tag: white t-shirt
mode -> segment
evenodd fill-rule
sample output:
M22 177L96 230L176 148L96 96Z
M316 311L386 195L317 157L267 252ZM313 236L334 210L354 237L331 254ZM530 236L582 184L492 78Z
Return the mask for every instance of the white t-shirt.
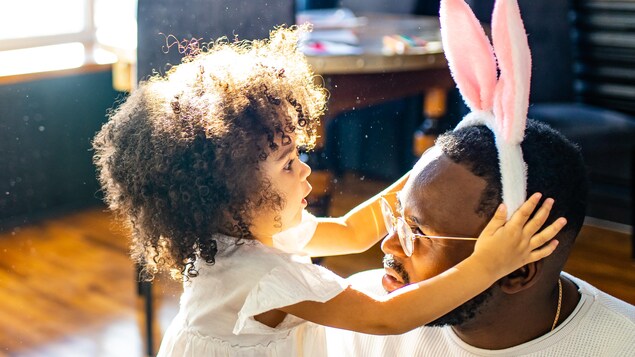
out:
M309 300L323 302L329 300L344 290L349 285L344 279L324 268L310 263L309 257L288 253L264 245L257 241L245 241L240 245L235 245L235 238L215 234L219 249L213 266L200 261L194 263L200 274L185 283L180 303L180 311L172 322L163 338L158 357L179 356L326 356L324 328L289 314L275 329L257 322L252 316L278 308Z
M573 356L577 357L588 356L618 356L631 357L635 356L635 306L615 298L601 291L589 284L568 274L562 274L578 286L581 298L573 313L554 330L536 339L514 347L501 350L487 350L474 347L462 341L449 326L441 327L421 327L402 335L386 336L369 335L331 328L327 328L328 355L337 356L480 356ZM358 289L376 294L386 294L381 285L381 278L385 272L382 268L357 274L348 280Z

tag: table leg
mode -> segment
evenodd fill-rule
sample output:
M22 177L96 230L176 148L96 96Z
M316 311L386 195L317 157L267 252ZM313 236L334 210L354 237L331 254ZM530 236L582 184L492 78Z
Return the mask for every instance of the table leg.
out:
M419 157L428 149L434 145L436 139L440 133L440 127L439 122L447 110L447 90L443 88L433 88L425 92L423 109L424 121L418 130L414 133L413 148L413 153L415 157Z
M154 356L154 331L153 327L154 321L153 292L152 294L152 282L142 279L142 266L138 264L135 264L135 269L137 284L137 293L142 300L144 315L142 324L145 335L145 352L147 356Z

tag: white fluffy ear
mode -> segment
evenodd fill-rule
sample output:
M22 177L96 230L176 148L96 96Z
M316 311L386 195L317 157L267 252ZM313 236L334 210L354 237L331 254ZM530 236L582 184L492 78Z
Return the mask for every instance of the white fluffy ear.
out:
M494 47L500 71L499 79L495 90L494 103L495 133L501 171L502 189L502 198L508 208L508 217L522 205L526 198L527 170L520 145L524 137L529 99L531 68L531 56L525 31L516 0L497 0L495 4L492 19L492 34Z
M497 69L492 47L480 23L464 0L442 0L440 4L440 14L441 32L444 50L453 77L467 105L474 111L491 111L493 106L494 91L497 79Z
M520 144L512 144L504 141L501 137L497 136L495 140L498 152L501 177L502 193L502 197L503 201L507 207L507 218L510 219L513 214L523 203L526 199L527 193L527 168L523 158L522 150Z
M492 34L494 47L500 71L500 77L495 89L494 106L494 113L498 130L497 136L502 134L504 140L508 142L519 143L523 140L529 101L529 97L531 70L531 56L526 33L522 21L517 0L498 0L495 4L492 19Z

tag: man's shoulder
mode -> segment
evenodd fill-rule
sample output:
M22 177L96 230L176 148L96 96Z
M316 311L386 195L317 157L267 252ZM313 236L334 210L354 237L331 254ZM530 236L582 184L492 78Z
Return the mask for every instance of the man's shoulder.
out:
M554 355L595 355L632 356L635 352L635 307L602 291L582 279L563 272L562 276L577 285L580 295L580 299L576 308L557 329L550 333L526 344L521 346L523 354L547 352Z
M597 288L591 284L570 274L563 272L563 275L577 285L581 294L592 301L593 309L599 314L618 319L623 319L629 321L631 325L635 326L635 306L617 298Z
M514 348L515 352L523 354L541 353L547 351L559 352L569 355L582 347L594 349L598 348L614 352L617 356L625 355L623 351L632 351L635 347L633 336L635 332L635 307L602 291L585 281L564 272L563 276L574 282L578 287L582 298L575 312L562 327L552 333ZM356 356L360 352L368 352L372 355L382 355L376 352L402 351L405 347L411 352L416 350L425 354L448 352L450 347L463 351L472 351L475 355L493 352L473 348L460 341L449 328L435 328L423 326L403 335L395 336L373 336L352 333L344 338L354 351ZM358 289L367 293L386 294L381 284L384 273L383 268L359 273L350 277L349 282Z

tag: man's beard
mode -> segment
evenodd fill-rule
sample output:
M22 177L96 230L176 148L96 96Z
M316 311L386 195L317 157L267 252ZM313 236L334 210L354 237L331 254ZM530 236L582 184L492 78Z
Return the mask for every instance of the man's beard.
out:
M475 318L479 313L482 307L486 305L492 294L492 289L491 287L466 302L448 313L429 323L425 326L435 327L439 327L448 325L453 326L459 326L464 324ZM383 258L384 266L392 269L400 276L404 283L404 285L409 285L411 279L401 263L395 260L390 253Z

